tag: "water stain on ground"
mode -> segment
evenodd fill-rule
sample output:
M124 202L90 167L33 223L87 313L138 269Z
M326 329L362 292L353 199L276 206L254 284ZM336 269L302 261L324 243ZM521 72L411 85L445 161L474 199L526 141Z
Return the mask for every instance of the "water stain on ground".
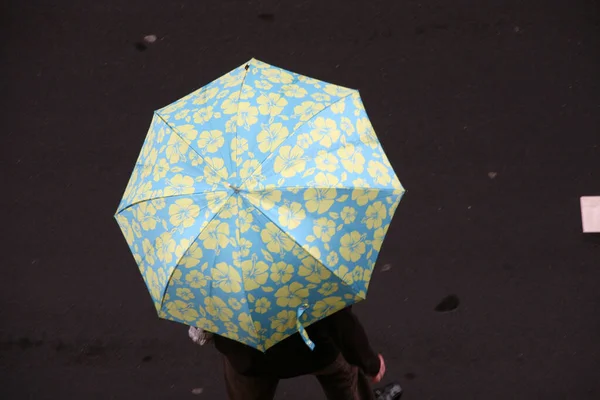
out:
M435 307L435 311L438 312L448 312L453 311L457 309L460 303L460 300L457 295L452 294L447 296Z

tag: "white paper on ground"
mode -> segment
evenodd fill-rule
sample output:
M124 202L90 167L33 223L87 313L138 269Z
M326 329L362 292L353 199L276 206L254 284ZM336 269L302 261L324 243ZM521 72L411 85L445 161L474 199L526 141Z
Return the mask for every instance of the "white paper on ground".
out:
M589 233L596 232L600 232L600 196L582 196L580 200L581 202L581 208L582 220L583 232Z

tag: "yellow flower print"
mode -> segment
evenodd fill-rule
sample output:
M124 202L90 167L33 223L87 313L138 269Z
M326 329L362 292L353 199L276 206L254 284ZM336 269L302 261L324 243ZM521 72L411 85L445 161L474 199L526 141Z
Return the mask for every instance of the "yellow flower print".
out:
M235 298L230 298L228 301L229 305L236 311L241 309L242 308L242 304Z
M168 163L166 159L161 159L158 163L154 165L154 170L153 177L154 181L158 181L166 176L170 169L170 165Z
M336 189L330 188L310 188L305 190L304 195L305 205L307 210L312 213L316 212L320 214L327 212L331 207L334 204L337 193Z
M359 266L356 266L352 272L352 277L354 282L361 281L363 280L365 269Z
M246 84L245 83L242 87L240 94L240 99L248 99L254 97L255 93L254 89L253 87Z
M282 87L284 95L289 98L293 97L297 98L301 98L306 96L307 95L307 91L305 89L298 85L294 84L288 84L290 85L285 85Z
M350 271L348 267L344 265L341 265L335 272L336 275L340 278L341 278L344 283L348 285L352 285L354 283L352 271Z
M255 306L254 311L261 314L268 312L271 306L271 302L266 298L264 297L259 299L255 302Z
M172 179L168 180L167 185L164 189L164 195L167 196L181 195L194 193L194 179L189 176L184 176L180 174L176 174Z
M170 315L178 320L183 321L190 322L195 320L199 318L199 314L193 307L193 303L187 303L183 301L179 300L175 300L167 303L166 307Z
M275 295L276 299L276 304L281 307L296 307L303 303L307 299L309 295L309 289L304 287L303 285L297 282L293 282L293 283L287 286L283 286L276 291Z
M364 167L365 159L360 150L360 148L355 147L352 143L347 143L344 147L340 148L337 152L343 166L348 173L361 173L364 171Z
M262 131L257 135L257 139L259 150L264 153L269 153L274 151L285 139L289 134L288 129L280 123L274 123L269 125L264 126Z
M332 154L324 150L320 150L315 158L316 168L322 171L330 172L334 172L338 167L338 159Z
M361 141L364 144L374 149L378 146L378 141L370 121L366 118L359 118L356 123L357 132Z
M300 117L300 121L307 121L311 118L316 114L323 110L326 107L320 103L316 103L312 101L305 101L299 105L294 108L294 114Z
M291 204L285 204L279 207L278 212L279 216L278 221L282 226L290 229L294 229L298 227L302 221L306 218L306 214L301 204L296 202L292 202Z
M224 222L213 221L199 234L199 239L203 241L203 245L206 249L210 249L214 250L220 248L225 248L229 243L229 236L230 232L229 225Z
M201 247L199 246L198 242L193 242L186 252L180 263L180 264L189 269L198 265L203 256L203 252Z
M328 148L332 146L333 143L337 142L341 134L340 130L337 127L335 120L327 118L319 117L314 120L311 124L312 129L310 133L311 136L314 141L319 141L320 144Z
M248 140L243 138L237 138L233 137L231 141L231 156L232 160L236 165L240 165L242 161L242 158L237 156L248 152Z
M365 188L357 188L352 191L351 199L356 201L357 205L361 206L365 205L376 198L378 193L377 190Z
M294 176L299 173L305 170L306 160L303 149L297 146L283 146L279 148L279 153L276 157L274 163L274 171L285 178L289 178Z
M152 268L146 268L146 281L153 299L160 301L162 294L161 288L158 280L158 276Z
M155 229L158 219L156 216L156 209L150 202L144 202L139 204L137 208L135 217L141 224L142 229L147 230L151 230Z
M189 286L193 288L202 288L207 286L209 281L209 277L205 275L200 271L196 270L193 270L188 272L185 279Z
M374 235L372 242L372 246L376 251L380 251L385 235L385 230L383 227L375 230L373 235Z
M198 133L196 130L194 125L188 124L184 124L186 125L181 125L177 126L177 130L179 133L188 143L192 141L197 137Z
M289 311L283 310L278 313L276 317L271 317L271 329L275 329L278 332L284 332L295 327L296 319L296 313L293 311Z
M172 225L185 228L188 228L192 226L198 217L200 212L200 207L194 203L192 199L185 198L177 200L169 207L169 211L170 221Z
M261 208L265 210L269 210L273 208L276 204L280 202L282 193L278 190L265 190L265 191L250 193L247 197L250 202L256 206Z
M307 281L313 283L318 284L327 279L331 276L331 272L318 261L318 260L311 256L306 258L302 260L302 264L299 268L298 273L301 276L305 277Z
M339 259L338 255L336 252L332 251L333 252L330 252L326 259L327 266L332 267L336 265L338 263Z
M163 287L165 287L167 283L167 274L163 268L159 268L158 270L158 274L159 284Z
M190 240L186 239L181 239L180 243L176 246L175 253L175 260L177 261L181 261L183 257L183 256L190 247Z
M144 161L144 166L143 164L142 170L141 177L144 178L148 177L152 172L154 167L156 164L158 153L156 149L152 149L150 153L146 158Z
M270 277L272 281L279 284L283 284L289 282L293 276L294 270L293 265L285 263L286 262L281 261L272 264L271 269L271 273Z
M343 258L347 261L355 262L359 260L366 251L366 247L363 239L364 239L358 231L353 231L352 233L346 234L341 238L340 243L340 253Z
M272 68L268 68L270 69L265 69L261 71L262 75L271 82L276 83L288 84L293 81L293 77L291 74L280 69Z
M284 336L281 332L276 332L270 337L265 339L265 341L264 348L267 349L273 346L283 340Z
M256 332L254 324L250 315L246 313L239 313L238 318L239 326L245 331L253 337L256 337Z
M364 220L363 221L369 229L372 229L381 227L383 221L387 216L387 210L385 205L380 201L378 201L370 205L369 205L366 211Z
M195 323L196 326L205 330L209 332L216 333L220 330L219 329L217 325L212 321L205 318L199 318Z
M288 103L286 99L277 93L270 93L267 95L262 95L258 97L257 102L259 104L258 108L259 112L263 115L268 115L272 117L280 114Z
M338 291L339 287L337 283L325 282L318 291L318 292L324 296L328 296Z
M240 249L241 255L245 257L249 255L251 247L252 247L252 242L244 237L240 237L239 242L238 244Z
M150 264L154 264L155 260L154 258L155 256L155 249L152 243L151 243L149 239L145 238L142 243L143 250L144 254L144 258L145 262Z
M204 302L207 312L212 316L219 319L224 322L230 321L234 314L232 310L228 308L225 302L218 297L214 296L205 298Z
M165 208L166 206L166 202L164 198L160 198L158 199L154 199L149 203L157 210L161 210Z
M241 85L246 72L243 68L241 70L234 72L228 73L228 74L221 77L218 82L219 84L223 85L223 87L227 88Z
M325 317L330 315L344 308L346 305L342 298L337 296L332 296L316 302L312 308L311 313L314 317L319 318Z
M340 213L340 217L345 224L349 224L355 221L357 214L357 212L353 207L345 206Z
M187 288L177 288L176 291L176 296L180 298L187 301L194 299L195 297L191 290Z
M151 195L152 189L152 182L146 182L145 184L141 185L137 188L136 197L139 200L144 199Z
M203 105L207 103L207 102L215 97L219 91L219 89L215 87L214 88L204 89L206 90L201 90L200 92L195 99L194 98L193 104L199 105Z
M251 225L254 220L252 213L242 208L239 212L238 216L239 228L241 233L244 233L250 229Z
M238 270L224 262L217 264L212 270L212 276L213 286L219 287L223 291L227 293L237 293L241 291L241 284L242 280Z
M208 165L204 167L205 180L208 184L213 185L219 183L223 178L227 179L228 175L226 167L223 159L214 157L216 158L207 158L206 160Z
M173 259L173 254L175 250L176 244L169 232L165 232L159 236L156 240L156 247L158 259L165 263L170 263Z
M376 183L382 185L386 185L391 182L391 178L389 174L389 170L380 162L371 160L368 164L367 170L370 176L374 179Z
M331 111L336 114L342 114L345 110L345 101L338 101L336 102L330 106Z
M237 113L238 110L239 92L233 92L228 98L223 101L221 105L221 109L222 109L224 114L228 115Z
M237 202L233 199L231 199L221 206L219 213L219 218L223 219L224 220L231 218L232 216L237 214Z
M205 123L209 121L213 116L213 109L212 105L207 107L201 108L196 112L193 115L194 122L197 124Z
M284 251L289 251L294 247L294 242L290 239L288 235L283 232L272 223L268 222L265 227L261 232L261 237L262 241L266 244L268 250L273 253L280 253Z
M260 90L270 90L273 86L272 84L267 81L259 80L258 79L255 83L255 87Z
M176 102L167 106L161 110L161 115L164 114L168 115L176 111L180 108L184 106L186 102L184 99L181 99Z
M320 102L327 102L331 100L330 96L326 94L320 93L313 93L311 96L315 101Z
M184 155L187 151L189 147L188 143L183 142L177 135L174 134L170 136L165 152L165 153L170 163L174 164L178 163L181 159L185 159Z
M267 264L261 261L256 262L254 258L253 260L248 260L241 263L243 275L244 289L247 291L256 289L265 284L268 278L268 272L269 268Z
M220 90L216 97L217 99L221 99L229 95L229 90Z
M336 223L333 221L325 217L317 219L314 223L313 228L313 232L316 238L320 239L324 242L329 242L334 234L336 233Z
M306 134L301 134L297 136L296 141L296 145L304 149L306 149L311 146L313 142L310 136L311 135L304 133Z
M225 322L224 325L229 334L236 334L239 330L238 326L235 323L231 322Z
M202 164L203 162L202 156L201 158L196 151L190 148L190 152L188 154L189 160L192 166L197 166Z
M223 146L225 141L222 132L218 130L209 130L201 132L197 143L198 147L203 150L209 153L215 153Z
M353 92L351 89L346 88L338 86L337 85L327 84L324 88L323 90L327 93L332 96L340 97L344 97L348 95Z
M133 230L127 218L119 214L117 217L117 221L124 235L129 246L132 246L135 239L134 236Z
M258 122L258 108L254 107L248 102L240 102L238 106L237 122L238 126L243 126L247 131L250 127Z
M255 159L251 159L253 160L246 160L243 164L239 171L239 175L242 180L244 180L251 176L260 165L259 161Z
M354 132L354 127L350 119L346 117L342 117L340 121L340 128L345 132L347 136L351 136Z

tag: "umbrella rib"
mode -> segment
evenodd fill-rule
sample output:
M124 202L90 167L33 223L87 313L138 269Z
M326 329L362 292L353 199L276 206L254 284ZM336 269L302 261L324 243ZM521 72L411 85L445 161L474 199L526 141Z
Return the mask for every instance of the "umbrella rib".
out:
M239 219L240 204L238 202L238 213L236 217L236 240L238 253L241 257L241 252L240 239L241 235ZM254 323L253 315L250 309L249 303L250 302L246 301L245 305L249 316L252 323L251 327L255 333L258 340L260 340L258 333L256 330ZM241 266L241 260L240 262L240 274L242 279L241 286L245 299L247 300L247 293L245 287L245 279L243 270ZM250 203L242 195L237 198L241 200L242 204L244 201Z
M181 256L174 265L173 270L170 275L164 290L161 297L161 304L159 309L159 313L163 308L165 296L170 285L173 276L176 269L178 268L179 264L186 254L189 249L189 247ZM212 217L206 225L200 231L192 242L190 242L190 246L197 241L201 234L220 213L227 202L232 197L234 193L231 193L226 199L223 203L219 209ZM212 291L212 284L211 289Z
M288 137L277 146L254 170L248 177L241 182L239 187L243 187L244 183L254 176L256 172L260 170L263 164L274 156L276 150L282 146L285 143L292 137L293 137L300 128L312 120L320 114L330 108L334 105L344 100L349 96L357 91L353 91L348 94L342 97L336 101L328 105L313 115L307 120L299 126L292 131Z
M244 76L239 91L237 105L238 107L236 115L235 136L236 152L236 156L235 160L232 160L235 165L236 178L237 180L239 166L237 162L239 155L238 151L239 147L238 137L238 133L239 123L238 125L239 117L239 108L241 97L241 95L246 78L248 74L249 67L249 63L247 63L246 66Z
M221 178L222 180L226 182L226 178L224 177L208 163L207 163L205 159L191 144L191 143L184 139L184 137L179 133L175 127L174 127L168 122L156 111L155 110L155 115L157 115L165 124L167 126L185 143L198 155L207 166L213 170L215 174Z
M136 201L118 210L115 214L119 214L128 209L136 205L153 200L164 199L175 197L186 196L191 196L205 193L228 192L227 190L223 189L221 190L208 190L197 192L181 194L178 194L162 196L153 197Z

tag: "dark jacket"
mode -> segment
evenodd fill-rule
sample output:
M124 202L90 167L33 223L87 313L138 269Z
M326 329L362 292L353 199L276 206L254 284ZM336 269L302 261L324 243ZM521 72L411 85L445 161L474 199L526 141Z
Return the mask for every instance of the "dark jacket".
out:
M312 352L297 333L268 349L265 353L233 340L215 334L214 341L217 349L226 356L236 371L246 376L271 376L283 379L313 373L328 366L336 359L340 352L349 363L358 367L367 375L375 376L379 373L380 362L378 356L370 346L365 331L357 318L348 307L306 328L310 338L316 345Z

